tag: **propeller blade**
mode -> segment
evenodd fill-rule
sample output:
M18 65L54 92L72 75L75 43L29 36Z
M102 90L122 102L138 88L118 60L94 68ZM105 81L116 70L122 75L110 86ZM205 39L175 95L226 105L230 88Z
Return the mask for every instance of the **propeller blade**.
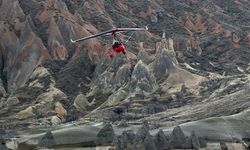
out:
M76 43L76 41L72 40L71 38L70 40L72 43Z

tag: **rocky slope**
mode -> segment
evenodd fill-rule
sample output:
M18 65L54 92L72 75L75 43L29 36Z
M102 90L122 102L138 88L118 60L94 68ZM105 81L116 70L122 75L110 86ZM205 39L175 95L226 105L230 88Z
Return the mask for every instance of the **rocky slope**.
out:
M152 128L162 128L171 127L184 123L214 117L226 116L241 112L249 107L250 63L250 29L249 24L250 19L249 2L245 0L205 0L201 1L195 0L152 0L137 2L132 2L112 0L70 0L0 0L0 96L0 127L5 129L22 128L33 128L39 126L50 126L51 116L58 115L66 122L73 121L84 121L88 120L117 122L124 118L130 125L135 126L142 123L146 118ZM111 37L96 38L76 44L70 43L70 38L78 38L116 27L143 27L147 25L150 31L134 33L127 45L129 59L119 53L112 61L105 54L110 47L112 41ZM132 33L123 33L118 36L125 41Z

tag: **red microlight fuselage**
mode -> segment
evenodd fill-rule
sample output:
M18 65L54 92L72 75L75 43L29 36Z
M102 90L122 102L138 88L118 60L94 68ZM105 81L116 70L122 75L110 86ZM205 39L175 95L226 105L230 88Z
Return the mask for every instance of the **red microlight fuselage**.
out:
M112 50L109 51L108 54L111 59L116 53L120 53L121 51L125 56L126 52L124 44L121 43L118 45L113 44L112 46Z
M92 35L91 35L77 39L76 40L70 39L72 43L74 43L89 39L94 38L99 36L108 35L113 35L115 40L116 33L132 31L144 31L148 30L147 26L146 28L117 28L108 30ZM112 48L113 49L109 51L108 54L111 58L115 55L114 54L122 52L125 56L126 52L125 47L123 43L118 43L120 44L114 43L113 42Z

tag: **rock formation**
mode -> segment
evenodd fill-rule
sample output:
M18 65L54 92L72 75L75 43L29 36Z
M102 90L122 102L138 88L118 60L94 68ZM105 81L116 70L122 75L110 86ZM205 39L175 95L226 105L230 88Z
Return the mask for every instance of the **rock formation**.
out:
M38 147L43 148L53 148L54 145L55 147L55 143L54 138L51 132L49 130L42 138L38 144Z
M194 148L207 146L204 137L212 139L218 138L224 140L229 138L228 134L241 141L249 137L238 128L231 131L231 127L239 126L245 128L249 119L244 114L242 119L231 115L238 113L245 114L250 106L249 100L250 66L249 62L250 34L249 24L250 22L249 1L243 0L205 0L201 1L165 0L137 1L95 0L74 1L66 0L20 0L0 0L0 128L13 129L28 129L44 126L49 127L52 123L47 123L52 119L55 124L75 121L84 123L93 121L102 122L110 121L115 123L126 119L126 124L122 127L116 126L121 130L125 128L131 128L136 131L135 136L132 132L126 133L116 141L129 149L145 148L154 149L160 149L160 145L172 146L177 148L190 147ZM125 44L128 55L118 54L111 60L106 54L112 43L112 37L106 36L95 38L77 43L71 43L69 39L75 39L93 34L116 27L146 27L150 30L143 32L123 32L117 35ZM178 126L168 140L167 130L179 125L184 132L183 134ZM96 145L95 136L91 139L92 143L78 136L79 141L83 140L86 145ZM216 133L206 134L204 133L209 125L216 127ZM155 135L149 134L151 129L164 129L165 136L160 132ZM148 120L148 124L136 130L138 125L142 125L144 120ZM229 121L224 128L220 128L225 121ZM99 144L106 143L103 136ZM51 128L58 128L65 124L60 124ZM61 137L52 132L53 136ZM64 119L59 120L58 115ZM210 121L215 121L212 125Z

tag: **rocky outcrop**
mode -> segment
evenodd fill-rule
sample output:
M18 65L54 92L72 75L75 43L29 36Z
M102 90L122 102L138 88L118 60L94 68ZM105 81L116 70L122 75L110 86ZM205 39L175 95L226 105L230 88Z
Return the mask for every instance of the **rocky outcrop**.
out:
M91 106L91 105L88 101L85 95L81 94L80 94L75 98L74 103L74 105L78 111L83 112L87 110L87 107Z
M152 149L157 150L170 149L174 148L175 149L195 149L204 148L207 146L205 140L199 140L203 138L201 138L196 136L194 132L189 136L187 136L183 133L182 129L178 126L174 128L171 134L166 136L163 131L164 130L160 130L157 134L153 136L149 134L148 129L145 124L140 128L139 128L136 134L136 136L133 132L125 131L115 139L115 143L114 143L117 149L136 149L134 148L141 149ZM202 141L202 144L200 144L200 141Z
M56 23L53 17L52 17L49 25L48 32L49 33L48 40L48 48L53 59L59 59L64 60L68 58L68 52L65 46L64 40L59 29L59 28Z
M117 72L115 78L115 83L117 87L120 87L125 85L129 82L131 73L131 66L129 65L124 64L126 65L121 66Z
M80 25L72 23L71 21L63 17L59 17L57 23L58 26L68 50L68 53L73 53L73 57L75 57L79 55L79 51L80 51L79 47L74 47L72 43L70 42L70 38L74 38L73 39L81 37L90 35L90 33L84 28ZM88 51L88 55L92 60L97 59L98 59L100 54L101 54L102 47L100 43L97 39L91 39L87 42L85 41L80 45L90 51Z
M56 83L55 84L55 80L51 74L48 70L47 68L41 66L39 67L38 67L34 70L29 79L29 80L26 85L29 87L33 88L37 88L44 89L48 90L48 88L53 87L54 87Z
M129 128L137 127L145 119L149 119L151 128L161 128L175 126L186 122L201 120L202 124L189 123L196 128L180 125L186 135L175 129L172 135L172 139L164 140L164 134L160 133L153 137L149 133L149 127L140 128L136 135L128 133L119 139L123 148L138 149L159 149L161 145L193 148L204 147L205 143L203 137L223 139L233 127L238 126L247 129L245 122L239 125L240 118L216 118L222 115L230 115L242 111L250 106L249 97L249 47L249 2L241 0L230 0L226 2L217 0L191 1L172 0L138 1L119 1L111 0L107 2L100 0L71 1L65 0L21 0L0 0L0 119L1 126L16 129L23 125L30 127L45 125L48 118L52 120L52 124L59 128L62 122L73 121L80 117L84 116L83 120L110 120L118 122L122 119L126 119ZM148 31L133 32L133 37L130 32L123 32L117 35L126 45L127 55L119 54L112 59L105 55L110 46L112 40L108 35L72 44L70 40L93 34L116 27L142 27L146 25L150 27ZM95 145L96 138L99 128L86 128L91 129L90 140L79 133L87 133L74 128L66 131L52 131L51 134L55 137L56 145L61 145L65 144L74 145L82 142L88 146ZM217 133L204 133L207 129L206 125L214 121ZM235 128L237 138L246 136L240 129ZM233 121L224 128L220 127L226 121ZM213 120L202 120L213 116ZM78 138L70 140L72 134ZM102 136L100 144L105 143ZM247 118L243 117L244 121L248 122Z
M63 107L63 104L56 100L56 102L54 104L54 110L57 115L62 119L63 117L64 119L67 114L67 110Z
M17 97L13 96L14 97L10 97L6 100L5 105L6 107L10 107L16 105L20 103L19 99Z
M104 108L105 107L110 107L115 106L119 104L124 100L127 98L128 94L126 91L122 90L118 91L116 91L118 92L112 95L107 99L105 103L103 103L100 107Z
M31 106L17 113L16 116L17 119L26 119L32 117L36 116L35 115L33 111L33 109Z
M53 108L53 104L62 101L60 102L67 100L67 95L65 95L62 91L58 90L60 89L54 88L53 87L47 90L49 91L38 96L36 100L37 104L33 105L34 113L37 115L47 116L46 115L47 112L52 110ZM65 112L64 107L63 109L60 103L58 103L59 109L63 111L62 113Z
M117 149L158 149L174 148L195 149L208 147L208 148L212 147L221 148L221 146L234 147L234 148L243 149L243 144L247 144L248 135L244 134L244 132L248 126L243 126L241 125L238 129L238 125L247 120L246 116L248 116L247 111L233 116L228 116L228 120L226 120L235 132L233 137L225 139L220 139L221 135L227 135L218 131L212 131L209 127L209 130L203 130L204 132L197 132L196 127L206 127L206 123L213 123L214 129L224 130L225 126L220 126L220 128L214 125L215 121L214 118L207 119L203 122L199 123L199 121L183 124L172 129L164 129L165 134L161 129L156 135L149 134L150 127L146 121L137 131L135 135L132 130L126 131L126 130L121 134L120 128L113 128L111 124L91 123L87 125L78 125L80 126L71 125L70 127L66 128L63 125L51 130L51 133L47 132L47 136L45 133L37 134L31 133L31 131L26 131L24 135L21 133L16 140L20 142L20 147L31 145L37 145L41 141L47 141L45 140L37 140L40 139L45 139L49 135L50 139L55 139L47 142L53 142L57 148L63 145L73 146L81 143L85 146L89 146L97 144L105 145L113 143ZM235 121L233 121L235 118L244 119L244 121L239 122L239 124L230 125ZM228 142L232 140L238 140L243 143ZM211 138L206 135L217 137L218 138ZM222 142L218 142L214 141L216 139ZM81 136L83 135L88 135L88 137ZM42 129L38 132L44 132ZM73 138L76 140L69 140ZM200 135L196 135L196 131L198 134ZM207 125L210 127L212 125Z
M38 145L39 148L53 148L54 145L55 147L55 141L53 135L49 130L42 138L39 142Z
M113 128L111 124L106 124L98 133L96 136L97 136L96 144L99 145L104 145L108 143L112 143L114 139L115 135Z
M10 69L13 63L14 63L14 59L18 52L18 47L16 46L20 45L20 42L17 36L13 30L10 30L10 25L9 25L2 21L0 26L1 26L0 30L2 35L1 40L1 64L3 72L3 73L7 73ZM6 38L3 38L4 37Z
M164 50L166 49L160 49L162 50L158 50L156 54L156 58L154 63L153 68L155 76L158 79L156 80L162 81L163 79L163 81L167 78L169 74L171 69L173 69L173 63L167 53L168 52ZM174 56L173 60L175 58Z
M186 142L185 142L183 147L186 148L197 149L201 147L199 140L195 133L196 132L192 132L191 136L187 139L186 138Z
M170 141L169 141L170 139L164 134L163 130L159 130L159 131L155 136L155 140L154 138L155 145L157 149L158 150L162 150L170 148Z
M15 21L16 19L25 17L25 15L17 0L12 0L10 1L6 0L2 0L1 2L0 9L1 11L0 16L0 20L8 20Z
M135 135L134 132L126 131L125 131L120 135L116 137L114 143L116 147L116 149L120 150L125 149L131 150L134 149L156 149L156 147L154 143L153 137L149 134L149 130L148 123L146 122L144 122L143 126L139 128Z
M57 21L54 19L56 15L49 7L55 7L56 11L59 8L63 10L61 13L67 18L74 18L68 11L67 7L64 2L60 1L56 1L51 3L47 1L40 5L44 7L36 7L37 11L33 11L29 9L30 5L25 2L21 2L21 8L18 1L12 0L8 5L7 1L3 1L1 5L1 20L8 20L11 22L1 22L2 24L0 29L6 38L1 38L1 48L2 54L4 59L2 60L4 64L3 69L8 81L8 87L7 85L9 91L14 91L25 83L28 79L34 69L44 60L50 58L50 55L54 59L68 59L69 55L78 51L79 50L69 51L72 47L70 40L74 36L78 37L84 35L89 34L87 30L83 29L79 30L80 26L74 25L62 17L57 19ZM87 44L89 49L96 49L96 51L99 51L101 46L97 40L92 40L92 43ZM26 16L26 21L23 21L25 14L23 13L23 9L32 14ZM34 17L34 13L38 13L39 22L31 17ZM90 51L89 55L93 55L94 58L99 54ZM46 25L50 20L50 24L48 26L47 32L45 32ZM46 11L47 7L47 13L42 14L42 10ZM34 2L34 6L37 6L38 3ZM23 60L28 59L24 64ZM47 20L41 18L45 18L49 18ZM44 35L48 32L48 36ZM41 35L41 39L37 37ZM48 41L48 43L44 43L44 41ZM34 24L32 20L35 20ZM7 41L12 41L11 43ZM48 54L48 50L50 51ZM42 25L38 24L41 23Z
M144 141L144 146L145 150L157 150L152 136L151 135L147 135Z
M201 147L203 147L207 145L203 138L206 138L206 140L215 140L222 141L237 140L241 141L241 139L247 138L250 136L244 132L248 127L249 118L247 117L249 112L249 110L247 110L240 113L234 115L218 117L212 117L207 119L181 124L180 126L183 132L188 135L191 135L189 141L193 141L192 143L196 145L198 145L199 142ZM166 129L168 130L164 130L165 134L169 134L173 130L171 129ZM212 125L214 130L209 131L209 129ZM219 125L224 124L223 127ZM195 131L195 136L194 134Z
M49 127L45 128L43 127L44 131L40 130L38 135L31 132L27 131L25 135L24 136L21 132L20 137L15 140L18 142L18 148L22 148L26 149L28 147L34 147L32 148L38 147L39 142L41 147L61 147L61 148L67 145L70 147L77 147L80 142L83 147L92 147L96 145L96 141L105 142L111 143L113 139L110 139L112 138L107 136L112 133L112 128L109 127L111 126L105 126L108 128L103 128L105 124L99 123L95 123L93 124L76 126L72 125L68 126L63 125L55 127ZM98 132L99 136L97 137Z
M180 149L185 147L183 146L186 140L186 137L183 132L181 128L179 127L181 126L178 126L174 128L171 134L171 141L170 139L171 144L174 148L178 148Z
M142 126L143 127L140 127L136 133L136 140L137 142L141 141L145 141L144 140L147 136L148 134L149 136L149 126L147 121L145 121Z
M60 117L56 115L54 116L52 116L50 122L52 126L57 126L65 122L65 119Z
M133 148L134 143L135 135L133 132L125 131L122 133L123 134L117 137L116 138L114 142L114 144L117 150L128 149L128 150L132 150Z
M15 62L13 62L13 67L11 67L10 72L8 76L8 85L9 89L15 89L23 85L28 79L28 78L32 73L35 67L40 64L42 60L49 58L49 55L47 50L43 44L40 38L37 37L32 30L28 17L26 20L22 29L21 28L20 43L20 47L18 47L18 49L19 53L16 55ZM24 61L24 58L28 59L28 61Z
M147 92L151 92L154 88L156 86L156 82L154 77L147 66L141 61L139 61L135 66L133 72L132 71L131 81L130 86L131 84L131 89L133 89L133 90L137 88L143 91Z

